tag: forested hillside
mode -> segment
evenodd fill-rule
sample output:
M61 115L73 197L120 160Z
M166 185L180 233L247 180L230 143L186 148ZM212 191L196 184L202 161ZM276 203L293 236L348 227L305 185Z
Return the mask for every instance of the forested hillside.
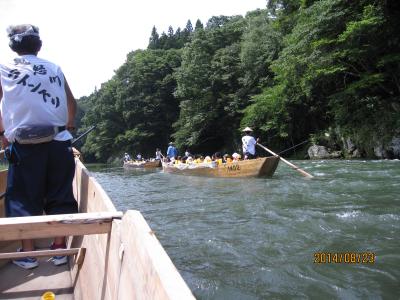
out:
M133 154L140 152L146 157L153 157L156 146L165 151L169 141L174 140L181 152L188 148L193 153L209 154L219 151L231 153L240 150L241 129L250 125L263 143L278 152L304 140L342 151L343 155L350 155L357 148L357 157L391 157L399 155L400 133L400 6L396 0L319 0L270 0L266 9L248 12L246 16L213 16L206 24L196 21L194 28L189 20L184 29L170 27L166 33L159 35L155 27L150 34L148 49L128 53L126 62L117 70L112 78L89 96L81 98L78 102L84 113L80 123L83 129L96 123L97 129L88 136L82 150L88 160L106 161L125 152Z

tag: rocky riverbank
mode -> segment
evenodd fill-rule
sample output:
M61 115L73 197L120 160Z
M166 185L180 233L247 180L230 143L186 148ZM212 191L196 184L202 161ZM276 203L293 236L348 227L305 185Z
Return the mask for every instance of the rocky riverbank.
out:
M387 159L400 159L400 137L394 137L390 142L385 144L381 142L377 142L371 149L366 149L362 147L358 146L349 138L341 138L341 145L335 144L336 147L331 147L328 145L322 145L314 144L308 148L307 153L310 159L338 159L342 158L351 159L364 158Z

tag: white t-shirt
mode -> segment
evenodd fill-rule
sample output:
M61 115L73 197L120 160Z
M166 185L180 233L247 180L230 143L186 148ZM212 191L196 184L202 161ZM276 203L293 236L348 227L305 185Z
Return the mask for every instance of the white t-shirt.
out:
M255 146L257 143L257 142L254 137L253 137L249 135L246 135L242 137L242 147L243 153L249 152L248 153L252 154L250 155L255 155Z
M23 55L14 59L14 61L5 65L0 65L0 76L3 93L0 107L5 131L5 135L10 142L15 142L15 129L30 125L41 125L64 126L67 124L68 118L67 97L65 91L65 79L60 67L46 60L37 57L33 55ZM55 140L63 141L72 139L72 135L66 129L56 135Z

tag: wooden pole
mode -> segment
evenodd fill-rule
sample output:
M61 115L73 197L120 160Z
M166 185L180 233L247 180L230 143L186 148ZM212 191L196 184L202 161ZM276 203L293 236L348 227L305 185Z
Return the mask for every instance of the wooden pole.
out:
M304 176L309 178L313 178L315 176L313 176L300 168L293 164L281 157L277 154L272 151L264 146L258 143L257 144L258 146L262 148L276 157L279 157L279 159L294 169L299 172Z

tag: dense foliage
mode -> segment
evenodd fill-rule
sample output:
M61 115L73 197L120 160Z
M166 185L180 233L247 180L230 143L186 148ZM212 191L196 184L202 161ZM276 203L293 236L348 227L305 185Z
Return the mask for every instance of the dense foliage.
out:
M97 130L89 135L82 150L86 156L102 161L119 156L124 152L154 156L155 147L159 147L165 152L168 141L174 140L181 152L188 148L195 153L209 154L218 151L234 152L240 149L240 129L246 126L254 127L256 135L273 149L281 150L311 137L321 144L326 136L330 137L329 145L340 149L344 140L351 139L365 156L372 156L375 145L386 145L395 137L400 135L400 21L399 4L394 0L318 0L270 0L266 9L249 12L246 16L224 16L212 17L205 26L198 20L194 28L189 20L183 30L170 28L159 36L154 26L147 50L137 50L128 54L126 63L119 68L112 79L102 85L100 89L79 101L85 112L82 122L84 128L97 123Z

